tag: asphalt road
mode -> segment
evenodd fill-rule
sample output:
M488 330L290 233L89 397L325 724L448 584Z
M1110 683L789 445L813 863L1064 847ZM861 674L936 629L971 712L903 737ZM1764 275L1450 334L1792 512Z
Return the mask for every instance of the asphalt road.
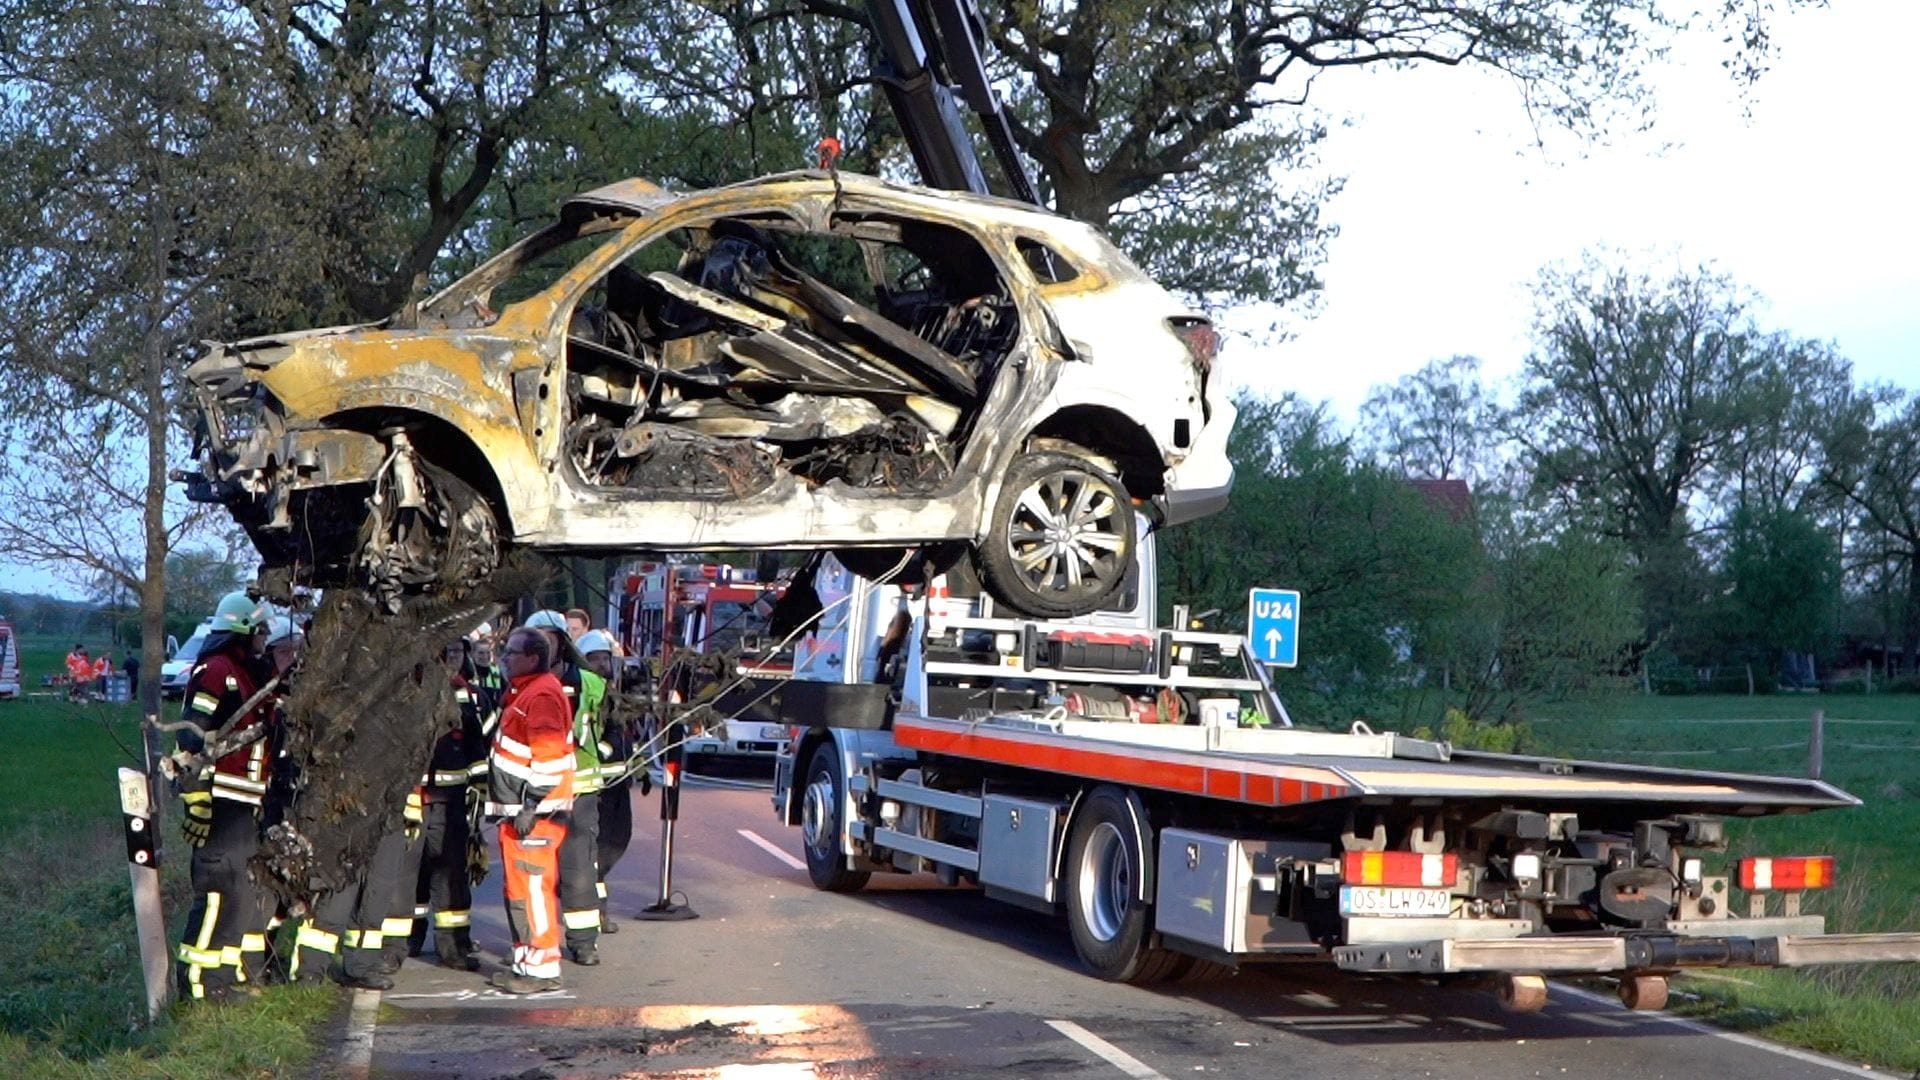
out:
M1195 1076L1453 1077L1768 1078L1887 1075L1709 1030L1665 1015L1626 1012L1609 997L1556 983L1547 1009L1527 1016L1503 1012L1485 988L1355 977L1319 967L1252 968L1216 983L1146 989L1106 984L1078 970L1063 920L1026 913L923 877L880 878L859 895L815 892L798 857L798 833L773 818L764 783L693 780L683 801L673 882L701 917L682 923L643 923L628 918L658 893L658 798L637 800L635 846L611 877L620 931L601 940L602 965L564 968L564 990L531 998L509 998L485 987L484 977L411 961L384 996L360 991L339 1060L342 1075L547 1078L643 1076L738 1077L1142 1078ZM489 882L475 902L475 942L495 959L508 941L496 883Z

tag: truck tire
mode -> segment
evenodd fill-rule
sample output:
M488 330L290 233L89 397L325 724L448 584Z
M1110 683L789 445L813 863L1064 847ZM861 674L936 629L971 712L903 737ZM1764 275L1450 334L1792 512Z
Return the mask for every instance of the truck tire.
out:
M1066 618L1094 612L1123 585L1138 542L1135 510L1120 481L1086 459L1069 454L1049 451L1021 455L1009 467L992 511L986 536L975 553L982 581L995 598L1020 614L1041 618Z
M839 841L843 824L840 819L844 806L847 787L841 758L834 744L829 741L817 746L811 758L802 795L803 846L810 878L818 889L831 892L853 892L862 889L870 879L870 871L848 869Z
M1065 896L1070 930L1075 949L1084 966L1103 979L1140 985L1168 979L1184 970L1188 958L1152 944L1151 908L1133 894L1148 854L1139 850L1125 796L1113 788L1100 788L1087 798L1076 816L1069 840Z

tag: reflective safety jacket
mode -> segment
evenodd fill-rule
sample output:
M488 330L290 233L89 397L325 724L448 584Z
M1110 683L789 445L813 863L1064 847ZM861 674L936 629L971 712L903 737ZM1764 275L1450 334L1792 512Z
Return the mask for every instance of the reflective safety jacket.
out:
M575 747L575 794L592 794L602 789L603 723L602 716L606 693L606 681L595 672L571 667L561 679L573 709L573 726L572 735Z
M528 803L540 814L571 810L574 793L574 749L571 738L572 712L559 680L549 672L523 676L512 680L492 740L488 764L489 797L484 810L488 816L513 817Z
M202 660L192 670L183 695L184 716L201 730L180 732L178 743L183 750L198 751L204 746L204 734L219 730L256 692L260 685L252 668L232 650L224 650ZM261 738L224 756L197 777L183 777L182 788L188 791L212 790L212 796L259 807L266 793L271 768L269 739ZM275 703L270 695L254 707L249 716L236 724L229 735L236 735L271 721Z
M422 780L426 799L431 802L464 800L468 783L486 773L487 743L481 732L479 694L462 675L456 673L451 676L454 697L460 713L458 724L440 735L434 745L427 773Z

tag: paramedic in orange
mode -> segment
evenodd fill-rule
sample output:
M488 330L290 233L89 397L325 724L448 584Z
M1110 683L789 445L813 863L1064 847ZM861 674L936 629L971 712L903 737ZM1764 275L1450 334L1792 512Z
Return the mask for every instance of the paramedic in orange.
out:
M558 858L572 807L574 782L573 710L558 679L551 673L552 647L543 632L520 626L510 634L502 658L509 684L489 756L489 794L485 814L497 820L505 876L504 891L513 943L511 966L493 977L492 985L508 993L526 994L559 988L562 932L558 895Z
M73 650L66 657L65 664L69 677L69 699L82 700L88 696L94 675L94 666L85 648L77 642Z

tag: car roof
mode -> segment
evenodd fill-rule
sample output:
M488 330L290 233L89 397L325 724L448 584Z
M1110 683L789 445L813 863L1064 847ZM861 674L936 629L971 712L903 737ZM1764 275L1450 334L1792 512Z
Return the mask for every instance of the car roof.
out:
M566 204L615 208L643 215L653 213L679 201L726 193L748 196L760 190L783 186L799 186L805 194L826 193L842 190L877 199L909 204L961 203L967 205L972 215L1046 232L1089 230L1084 224L1059 215L1043 207L997 196L942 190L895 182L859 173L802 170L769 175L744 182L688 192L674 192L644 178L631 178L588 191L566 200Z

